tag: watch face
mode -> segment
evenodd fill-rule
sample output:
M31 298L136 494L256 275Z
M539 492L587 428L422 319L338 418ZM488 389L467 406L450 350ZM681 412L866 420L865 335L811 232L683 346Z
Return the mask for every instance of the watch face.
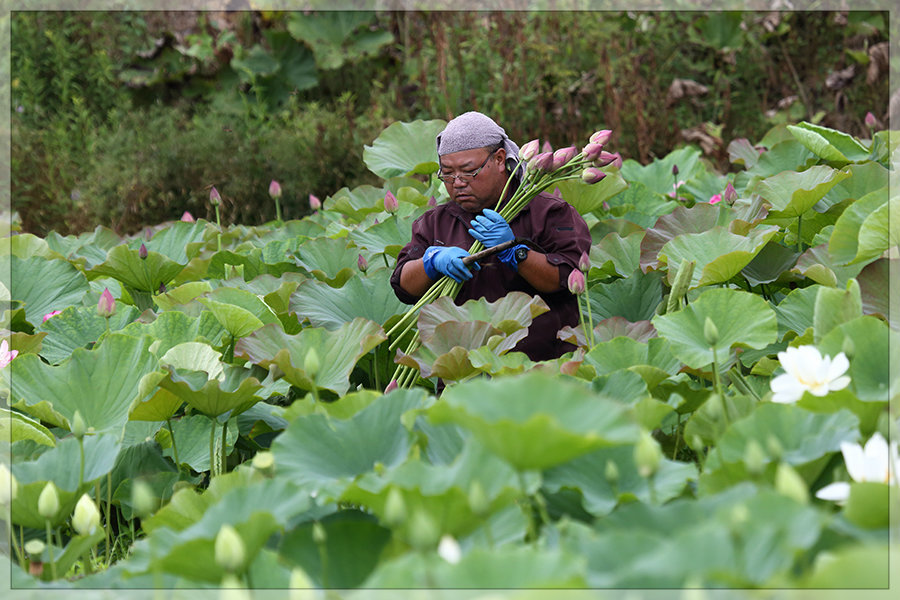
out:
M517 262L521 262L527 258L528 250L527 248L518 248L515 253L515 257Z

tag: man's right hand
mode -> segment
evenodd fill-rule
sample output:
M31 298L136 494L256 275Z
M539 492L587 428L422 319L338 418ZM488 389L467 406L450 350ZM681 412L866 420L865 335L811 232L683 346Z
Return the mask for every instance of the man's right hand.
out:
M449 276L457 282L461 283L472 278L472 274L467 266L461 260L470 254L461 248L454 246L430 246L426 251L423 257L423 266L428 277L433 280L437 280L442 275ZM478 270L481 266L474 262L471 266Z

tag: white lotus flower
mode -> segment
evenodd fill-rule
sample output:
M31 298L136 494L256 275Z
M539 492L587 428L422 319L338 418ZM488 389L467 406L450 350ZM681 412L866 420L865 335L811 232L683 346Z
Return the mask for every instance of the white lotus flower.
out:
M849 361L843 352L838 353L833 359L827 356L823 357L817 348L810 345L795 347L789 347L783 352L778 352L778 358L785 372L771 380L770 387L774 394L772 401L778 403L794 403L801 399L806 390L816 396L825 396L831 391L836 391L845 388L850 382L850 377L843 375L849 367Z
M847 470L853 481L858 482L871 482L891 484L896 481L898 467L900 463L898 456L898 445L896 441L889 444L880 433L875 433L863 447L858 444L845 442L841 442L841 450ZM816 494L818 498L842 503L846 501L850 492L850 484L846 482L834 482L820 489Z
M444 535L440 541L437 552L444 560L451 564L455 564L459 562L462 556L461 549L457 541L451 535Z

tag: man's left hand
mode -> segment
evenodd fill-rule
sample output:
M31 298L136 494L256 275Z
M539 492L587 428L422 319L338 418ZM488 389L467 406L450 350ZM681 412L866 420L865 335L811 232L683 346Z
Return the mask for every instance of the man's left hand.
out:
M471 227L468 231L473 238L483 243L486 249L514 239L514 235L509 225L498 212L488 209L484 209L482 213L470 222Z

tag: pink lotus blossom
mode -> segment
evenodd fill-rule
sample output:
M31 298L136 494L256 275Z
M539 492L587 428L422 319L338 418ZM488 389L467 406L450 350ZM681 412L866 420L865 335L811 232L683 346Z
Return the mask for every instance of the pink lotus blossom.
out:
M596 160L599 156L603 149L603 145L595 143L588 143L582 150L583 153L586 159L591 161Z
M612 131L608 129L604 129L596 132L591 135L589 141L596 144L605 145L609 140L611 136Z
M569 291L575 295L579 295L585 292L586 287L586 283L584 275L580 270L574 269L570 274L567 282Z
M9 346L7 340L4 339L0 344L0 368L4 368L9 365L12 360L18 355L19 351L17 350L9 350Z
M180 221L185 222L195 222L195 220L191 213L187 211L185 211L181 217Z
M269 190L268 191L270 196L274 199L280 198L282 194L282 190L280 185L275 179L270 182Z
M45 322L51 318L57 315L62 313L62 311L60 310L55 310L48 313L43 316L42 322Z
M105 288L99 299L97 307L98 315L105 318L109 318L115 314L116 310L115 300L109 290Z
M685 184L685 180L678 180L674 187L673 191L666 194L670 197L674 198L676 197L676 193L678 189L679 188Z
M712 196L711 196L709 200L709 204L714 204L718 203L722 201L722 194L716 194Z
M592 184L598 183L600 181L607 175L598 168L594 167L587 167L582 173L582 179L585 183Z
M311 209L315 211L320 209L322 207L322 203L320 199L316 196L310 193L309 198L309 204Z
M391 214L395 213L399 207L399 201L392 192L388 191L384 199L384 210Z
M531 161L529 167L537 171L549 171L553 166L553 152L544 152L535 156Z
M737 198L737 193L731 181L729 181L726 186L724 191L722 195L722 199L729 205L733 204Z
M614 162L619 155L616 153L612 153L605 151L601 150L594 159L593 165L596 167L601 168L606 166Z
M211 203L214 207L220 205L221 201L221 197L217 189L213 186L210 191L209 198Z
M864 123L865 121L866 126L871 128L875 126L877 122L876 118L872 112L867 112L865 116Z
M538 139L534 139L522 146L519 151L519 156L520 160L527 162L531 160L538 152L540 143Z
M399 388L398 382L396 379L392 379L391 381L386 388L385 387L384 394L385 394L389 393Z
M560 149L555 151L553 155L553 162L552 169L557 170L561 168L569 162L575 155L577 151L573 145L569 147Z

